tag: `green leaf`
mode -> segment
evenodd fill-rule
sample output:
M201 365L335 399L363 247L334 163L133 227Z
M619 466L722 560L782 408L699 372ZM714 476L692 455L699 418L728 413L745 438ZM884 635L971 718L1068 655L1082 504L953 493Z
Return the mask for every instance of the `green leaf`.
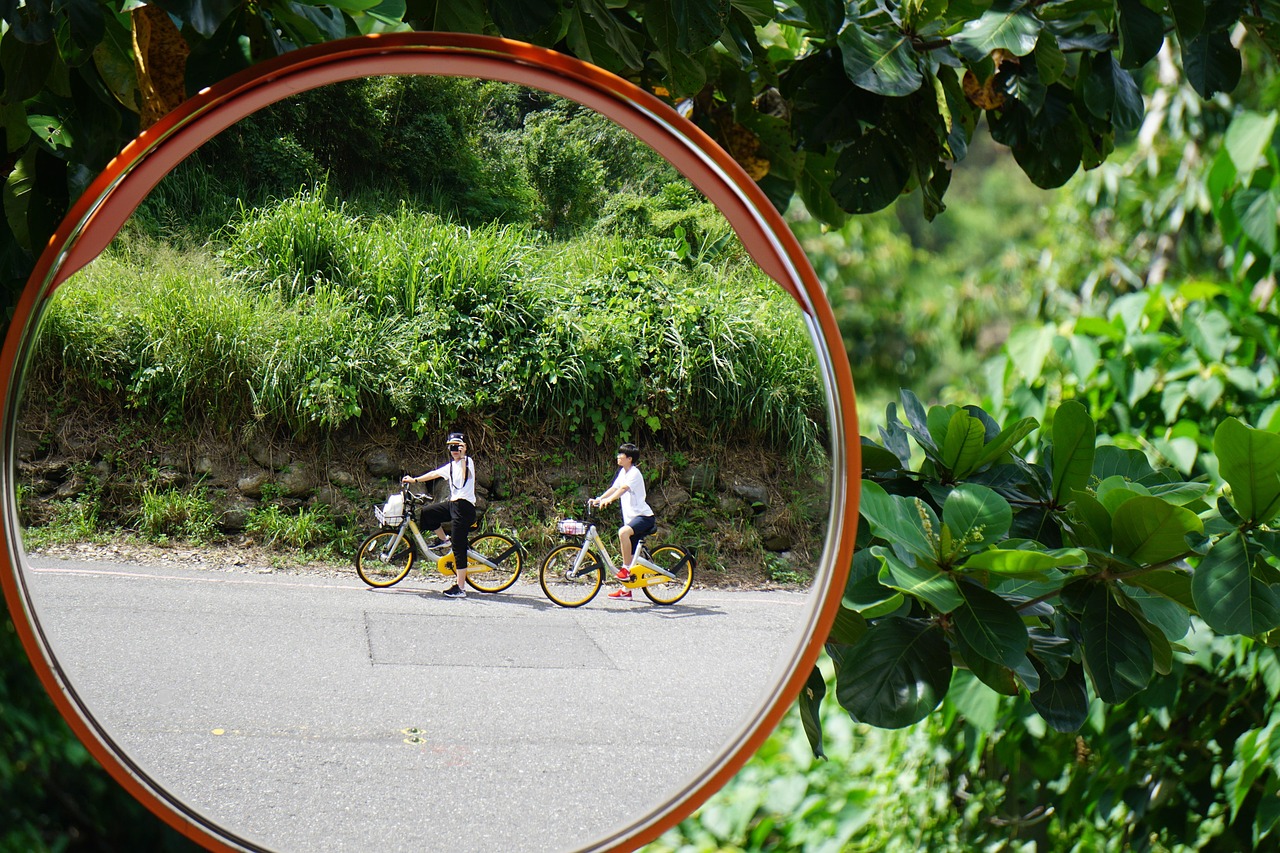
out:
M970 674L997 694L1008 696L1016 696L1020 691L1020 686L1014 671L1010 668L991 661L981 655L967 643L963 635L957 633L953 638L960 657ZM958 668L953 677L952 688L948 694L948 699L954 694L956 681L965 671Z
M845 147L836 163L836 176L831 186L831 194L845 211L852 213L871 213L885 208L906 190L911 174L911 165L906 151L900 143L886 132L876 129L869 129Z
M1113 540L1115 553L1128 558L1141 565L1156 565L1187 556L1189 551L1186 540L1187 533L1203 532L1203 523L1197 515L1183 507L1170 504L1159 498L1143 496L1136 496L1122 503L1113 514Z
M3 190L3 204L6 221L18 245L28 252L33 251L30 226L28 219L33 194L36 184L34 165L36 151L33 145L18 161L6 179Z
M804 10L804 19L812 31L812 37L825 40L837 34L845 21L845 4L840 0L797 0L798 5Z
M1065 675L1059 679L1048 678L1042 670L1041 688L1030 696L1032 705L1044 720L1056 731L1066 733L1078 731L1087 719L1089 703L1084 671L1079 664L1071 663L1067 668ZM1037 669L1042 669L1037 663Z
M956 547L963 553L972 553L1006 537L1012 522L1013 514L1008 501L992 490L983 486L970 483L962 483L953 490L944 503L942 521L950 530Z
M728 4L709 0L650 0L645 4L644 23L663 54L669 56L676 52L692 55L714 44L723 33L728 17Z
M1254 577L1251 568L1253 556L1250 552L1250 543L1236 530L1217 542L1196 568L1192 581L1192 593L1200 616L1216 633L1255 636L1280 627L1280 599L1274 589Z
M952 705L964 716L965 722L981 731L989 733L995 731L999 718L1000 704L998 695L971 672L956 670L947 697L948 704Z
M880 584L878 578L883 562L865 548L855 552L853 562L842 600L843 607L861 614L891 599L902 598L891 589Z
M570 11L569 43L577 57L600 66L617 70L642 68L643 61L636 42L640 35L624 26L618 18L598 0L580 0Z
M1052 426L1053 459L1052 472L1052 500L1055 505L1064 505L1073 491L1086 489L1092 472L1095 453L1095 426L1085 407L1076 400L1068 400L1059 406L1054 416Z
M977 21L969 21L960 33L952 38L952 45L961 56L970 62L980 62L997 49L1007 50L1017 56L1025 56L1035 49L1042 26L1041 22L1032 15L1023 13L1019 8L1007 8L987 10Z
M1122 583L1127 599L1138 607L1142 620L1159 629L1160 638L1155 637L1149 628L1147 632L1157 658L1157 667L1164 666L1160 658L1167 653L1165 648L1170 641L1176 642L1185 637L1191 626L1191 616L1186 608L1161 594L1150 592L1126 581ZM1167 670L1157 669L1163 674L1167 674ZM1187 580L1189 590L1190 576Z
M838 226L846 219L846 215L830 191L835 175L835 163L838 155L834 152L821 153L803 150L800 154L800 168L797 186L802 200L809 211L822 222Z
M30 44L20 41L12 29L0 36L0 69L4 86L2 100L11 103L30 99L40 92L45 85L57 58L57 45L52 41Z
M981 455L976 464L975 470L981 470L987 466L998 461L1024 438L1036 429L1039 425L1037 419L1030 417L1026 417L1003 429L996 437L986 444Z
M867 629L867 622L859 613L846 607L841 607L837 612L836 618L829 633L828 642L833 642L845 645L851 645L857 642Z
M938 706L947 693L952 672L951 657L942 629L926 621L893 617L874 624L843 660L837 670L837 700L856 720L881 728L901 728L920 721Z
M1087 562L1084 552L1076 547L1049 550L1011 549L990 549L970 556L963 567L963 571L988 571L1007 576L1035 579L1043 578L1051 570L1082 568Z
M1114 476L1119 476L1128 481L1137 482L1155 472L1146 456L1141 450L1122 448L1115 445L1103 445L1096 448L1093 475L1101 481Z
M1017 329L1011 334L1006 346L1015 370L1031 385L1040 380L1044 363L1052 349L1054 339L1057 333L1056 328L1052 323L1037 327L1025 327Z
M1218 425L1214 437L1214 452L1218 458L1220 475L1231 487L1231 503L1242 518L1256 524L1268 524L1280 511L1280 434L1266 432L1248 427L1232 416Z
M918 499L888 494L881 485L863 479L859 507L861 515L866 518L871 526L873 534L894 544L930 562L936 562L938 558L936 540L940 530L940 524L930 508ZM926 520L931 527L931 532L925 529Z
M1224 135L1224 143L1225 149L1237 171L1241 184L1248 185L1255 170L1265 164L1265 153L1270 148L1280 116L1275 112L1270 112L1265 115L1250 111L1242 111L1233 118Z
M1183 44L1182 55L1184 74L1196 92L1203 98L1208 99L1220 92L1230 92L1239 84L1242 68L1240 53L1231 42L1229 32L1217 31L1200 34L1188 43Z
M1169 6L1173 16L1180 42L1186 43L1192 40L1201 33L1205 20L1205 13L1206 5L1204 0L1169 0Z
M556 23L564 11L560 0L487 0L487 7L494 23L503 36L535 42L546 33L558 29ZM655 8L655 18L664 19ZM666 3L654 3L655 6L666 7Z
M1270 189L1246 189L1232 196L1230 203L1240 227L1244 234L1268 255L1274 255L1279 247L1276 207L1280 206L1280 195Z
M1098 584L1087 599L1081 621L1084 665L1097 694L1105 702L1115 704L1127 700L1147 686L1154 673L1154 660L1150 641L1138 620L1114 599L1110 589L1105 584Z
M1197 612L1192 592L1192 576L1185 571L1171 570L1157 570L1136 575L1125 580L1126 584L1138 587L1165 598L1193 614Z
M1118 0L1117 5L1122 67L1131 69L1143 67L1156 56L1164 42L1164 23L1162 17L1138 0Z
M1066 58L1056 39L1050 31L1044 30L1039 34L1034 54L1037 69L1040 81L1043 85L1048 86L1059 81L1065 72L1067 64Z
M1072 493L1071 526L1071 540L1075 544L1100 550L1107 550L1111 547L1112 537L1111 512L1095 497L1084 491L1076 491Z
M814 756L820 758L825 758L823 747L823 732L820 711L821 703L826 694L826 681L816 665L811 672L798 698L799 715Z
M940 460L945 469L950 472L954 479L964 479L976 469L978 460L982 457L984 446L985 430L982 423L962 409L957 409L950 419L945 431L945 438L940 443Z
M953 579L934 565L912 565L898 558L888 549L875 545L871 550L885 564L878 579L882 585L919 599L941 613L951 612L962 602Z
M957 586L963 603L953 611L954 626L971 648L985 659L1010 668L1017 667L1025 657L1029 644L1027 629L1017 611L1001 597L974 583L961 581Z
M906 96L920 89L924 79L919 66L919 59L908 37L898 32L869 33L852 21L841 31L838 40L846 73L851 81L859 87L876 94L892 97Z

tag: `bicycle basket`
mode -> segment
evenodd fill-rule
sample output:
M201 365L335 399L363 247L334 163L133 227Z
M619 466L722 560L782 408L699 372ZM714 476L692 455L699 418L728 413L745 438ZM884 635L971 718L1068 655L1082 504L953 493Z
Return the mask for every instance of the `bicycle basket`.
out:
M386 527L397 526L403 523L405 510L403 494L398 493L390 495L383 507L375 507L374 514L380 525Z
M558 521L557 526L558 532L564 535L584 535L587 531L587 523L571 519Z

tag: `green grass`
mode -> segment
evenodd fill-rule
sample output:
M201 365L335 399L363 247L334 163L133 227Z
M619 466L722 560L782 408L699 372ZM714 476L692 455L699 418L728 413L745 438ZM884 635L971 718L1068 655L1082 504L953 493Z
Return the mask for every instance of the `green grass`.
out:
M216 537L216 521L213 507L202 491L163 490L148 488L142 493L138 527L143 536L151 541L163 543L175 537L194 544L208 543Z
M421 437L461 418L506 424L511 432L558 433L599 444L628 439L668 443L745 439L791 449L797 457L823 453L826 411L809 334L794 303L732 245L694 255L681 236L618 237L597 232L556 242L523 226L465 227L407 209L366 216L328 199L319 186L260 210L244 210L226 231L220 248L178 251L133 233L57 292L45 318L33 370L33 387L51 398L114 394L140 415L176 425L202 418L228 429L251 424L314 436L352 425L387 427Z

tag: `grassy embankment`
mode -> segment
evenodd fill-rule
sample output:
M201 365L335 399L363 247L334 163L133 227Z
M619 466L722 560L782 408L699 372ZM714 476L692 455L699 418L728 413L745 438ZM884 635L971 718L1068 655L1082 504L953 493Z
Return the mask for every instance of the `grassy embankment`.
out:
M622 237L604 225L569 239L556 239L524 226L464 227L406 208L370 216L308 191L259 210L245 211L207 243L165 242L131 230L56 295L44 321L37 358L28 373L27 410L33 425L71 419L98 428L95 459L81 459L83 487L70 501L49 501L28 532L30 543L124 531L154 540L216 541L216 502L200 484L169 488L156 448L169 439L227 436L240 445L256 439L331 448L374 436L431 442L458 425L481 437L490 454L552 462L592 456L626 438L656 449L672 474L700 459L733 452L780 460L774 479L809 481L808 471L825 472L825 408L811 345L798 312L785 295L759 272L714 217L688 223L692 237ZM335 519L314 504L290 505L269 492L252 513L248 530L264 543L336 554L350 553L351 520ZM691 519L680 533L716 541L744 525L729 518L716 534ZM522 537L544 536L545 509L511 521ZM811 509L791 513L797 534L814 527ZM701 519L719 510L703 495ZM132 488L115 483L127 469Z

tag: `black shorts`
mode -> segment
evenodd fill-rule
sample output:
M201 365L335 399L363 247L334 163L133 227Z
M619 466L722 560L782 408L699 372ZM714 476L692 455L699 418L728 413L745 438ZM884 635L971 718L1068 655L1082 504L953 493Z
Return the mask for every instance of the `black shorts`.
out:
M656 518L651 515L647 516L638 516L626 521L625 526L631 527L633 534L633 542L638 543L640 540L653 533L656 528Z

